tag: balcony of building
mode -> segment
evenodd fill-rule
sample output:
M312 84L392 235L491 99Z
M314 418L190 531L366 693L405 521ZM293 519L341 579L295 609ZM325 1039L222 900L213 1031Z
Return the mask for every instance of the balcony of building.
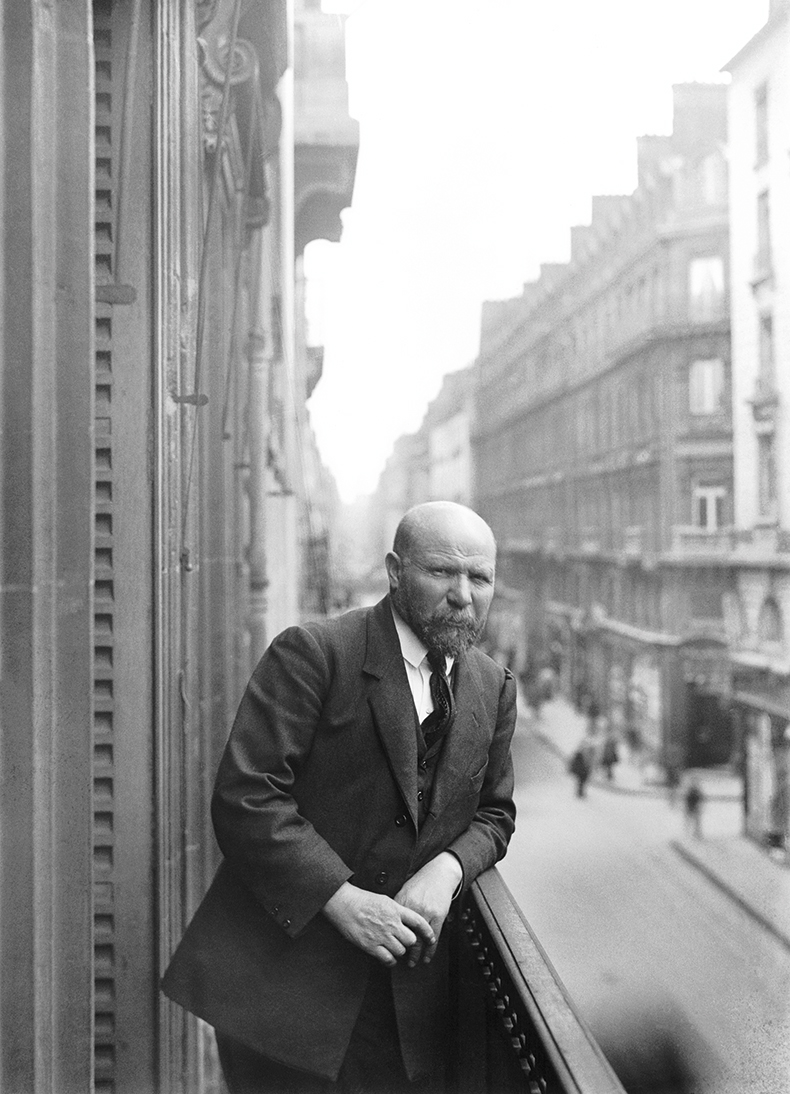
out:
M315 239L339 240L341 231L340 213L351 203L359 144L359 123L348 114L348 88L345 76L345 48L342 16L323 12L319 5L303 0L296 7L294 15L294 244L297 257L301 255L306 245Z
M486 872L473 884L456 926L453 974L455 1006L452 1089L459 1094L572 1094L625 1094L621 1084L590 1033L530 927L496 869Z
M643 551L644 539L644 530L642 525L632 525L624 528L623 533L623 550L626 556L632 557L636 557L641 555Z
M779 395L774 377L770 374L757 376L752 396L750 400L754 421L758 423L768 423L773 424L779 402Z
M737 539L737 532L731 528L710 529L694 525L675 525L672 530L672 554L683 556L708 556L725 557L733 553Z
M672 555L690 557L698 556L715 557L735 564L744 563L767 563L777 561L790 563L790 532L775 525L768 525L745 529L726 527L712 530L696 526L674 526L672 540Z

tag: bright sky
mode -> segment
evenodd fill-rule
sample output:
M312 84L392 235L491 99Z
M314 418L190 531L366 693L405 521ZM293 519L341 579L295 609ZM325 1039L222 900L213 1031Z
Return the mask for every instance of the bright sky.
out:
M347 66L351 114L360 120L361 139L353 203L344 213L341 243L313 242L306 253L311 341L325 345L324 374L308 406L323 458L333 472L345 501L373 490L396 437L417 428L444 375L471 362L477 354L481 301L519 296L523 282L536 276L540 262L568 260L570 225L589 222L592 193L630 193L635 187L635 136L671 131L671 85L679 81L724 79L718 71L766 21L768 0L360 0L324 0L324 10L347 10Z

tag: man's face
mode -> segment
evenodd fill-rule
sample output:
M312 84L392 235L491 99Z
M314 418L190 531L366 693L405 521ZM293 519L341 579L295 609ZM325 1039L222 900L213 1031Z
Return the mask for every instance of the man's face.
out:
M456 530L453 534L434 528L425 530L403 558L393 554L387 556L393 604L403 619L428 648L449 656L456 656L475 642L481 635L494 591L495 549L490 537L476 530Z

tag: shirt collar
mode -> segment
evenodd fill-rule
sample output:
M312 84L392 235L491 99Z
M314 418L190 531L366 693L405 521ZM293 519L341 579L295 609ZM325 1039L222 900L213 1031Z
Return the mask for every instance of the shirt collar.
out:
M403 658L415 668L419 668L428 653L428 649L398 613L394 606L390 603L393 619L398 637ZM446 671L448 675L453 666L455 658L446 657Z
M417 669L427 655L428 649L398 613L392 604L391 606L392 614L396 629L403 659Z

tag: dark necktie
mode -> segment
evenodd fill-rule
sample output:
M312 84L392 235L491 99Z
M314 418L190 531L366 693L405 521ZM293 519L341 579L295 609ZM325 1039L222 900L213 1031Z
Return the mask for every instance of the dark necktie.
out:
M454 717L454 700L450 683L446 673L446 659L444 655L431 651L426 656L432 670L429 683L434 709L423 721L421 725L426 749L430 749L449 729Z

